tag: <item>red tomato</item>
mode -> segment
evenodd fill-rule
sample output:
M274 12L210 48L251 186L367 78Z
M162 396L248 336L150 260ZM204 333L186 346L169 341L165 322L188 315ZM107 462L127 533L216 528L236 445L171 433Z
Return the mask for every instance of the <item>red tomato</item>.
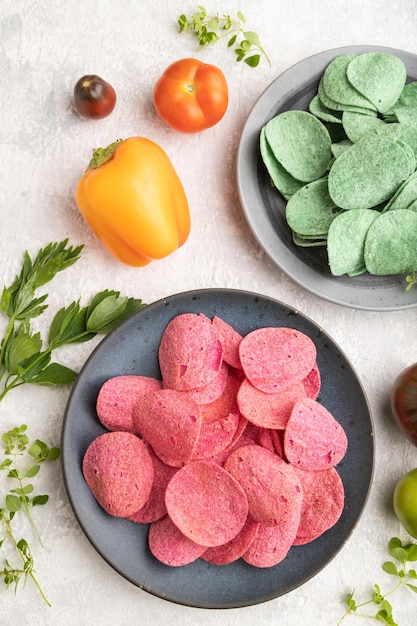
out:
M193 58L185 58L174 63L167 68L155 85L153 95L153 101L157 114L167 125L176 130L185 133L195 133L211 127L218 123L225 113L228 105L228 86L224 75L218 67L203 63Z

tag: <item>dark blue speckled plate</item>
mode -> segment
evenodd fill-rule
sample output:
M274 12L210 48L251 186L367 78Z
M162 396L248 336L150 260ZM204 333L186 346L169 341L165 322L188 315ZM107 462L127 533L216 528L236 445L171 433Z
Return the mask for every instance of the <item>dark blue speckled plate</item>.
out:
M372 479L374 458L373 426L369 408L362 386L346 357L325 331L305 316L274 299L248 292L223 289L206 289L173 295L148 306L131 317L102 341L86 362L73 388L66 410L62 434L62 464L66 489L75 514L83 531L100 555L120 574L137 586L158 597L180 604L203 608L234 608L264 602L289 592L317 574L342 548L352 532L365 506ZM273 568L257 569L240 560L227 566L215 566L199 560L187 566L176 568L165 566L153 558L147 547L147 527L109 516L97 504L83 478L81 468L83 456L90 442L104 431L96 416L95 403L100 386L110 377L123 374L139 374L159 377L160 373L157 358L157 350L163 330L173 317L184 312L203 313L209 317L220 316L244 335L256 328L266 326L284 326L296 328L308 334L316 344L318 365L322 376L322 388L318 400L336 416L346 431L349 443L347 454L338 467L345 488L346 502L342 516L336 525L315 541L304 546L293 547L284 561Z

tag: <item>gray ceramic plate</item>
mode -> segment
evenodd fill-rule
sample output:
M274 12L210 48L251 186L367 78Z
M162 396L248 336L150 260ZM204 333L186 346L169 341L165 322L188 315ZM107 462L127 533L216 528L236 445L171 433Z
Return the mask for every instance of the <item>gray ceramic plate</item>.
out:
M368 404L362 387L350 364L340 349L324 331L309 319L278 301L253 293L222 289L208 289L178 294L152 304L135 314L102 341L86 362L74 386L67 406L62 433L62 461L65 484L72 507L83 531L100 555L118 572L137 586L157 596L176 603L203 608L231 608L260 603L289 592L312 577L331 560L347 541L365 506L373 473L373 428ZM243 335L256 328L264 326L286 326L296 328L308 334L316 344L318 365L322 376L322 387L319 399L337 418L346 430L349 443L347 454L338 468L345 487L346 503L342 516L336 525L315 541L304 546L292 547L285 561L272 568L258 569L239 561L227 566L215 566L199 560L187 566L171 568L160 563L152 557L147 546L147 527L109 516L95 501L82 476L82 458L90 442L104 431L96 418L95 403L100 386L110 377L122 374L138 374L160 377L157 350L163 330L173 317L184 312L203 313L210 317L218 315L231 324Z
M260 244L276 264L291 278L300 285L321 298L342 305L364 310L386 311L411 308L417 305L417 288L406 291L405 276L377 277L366 274L353 278L332 276L329 270L325 248L302 248L294 245L285 217L285 200L272 186L259 154L259 134L262 127L267 121L279 113L291 109L307 109L310 101L317 91L318 82L329 62L338 55L345 53L361 53L369 51L385 51L396 55L403 60L407 68L408 80L417 80L417 55L389 48L365 46L355 46L335 49L320 53L300 62L282 74L264 91L249 115L243 130L238 151L237 176L241 204L250 228Z

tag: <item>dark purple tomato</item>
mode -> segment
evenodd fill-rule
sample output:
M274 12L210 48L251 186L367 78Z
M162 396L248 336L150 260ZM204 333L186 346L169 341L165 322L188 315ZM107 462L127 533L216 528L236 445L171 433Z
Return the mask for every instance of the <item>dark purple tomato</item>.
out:
M100 119L109 115L113 110L116 104L116 93L113 87L107 82L97 75L85 75L78 80L74 88L74 105L79 114L86 118L95 119Z
M393 416L400 429L413 444L417 447L417 363L407 368L400 373L395 380L392 388L391 397L391 405Z

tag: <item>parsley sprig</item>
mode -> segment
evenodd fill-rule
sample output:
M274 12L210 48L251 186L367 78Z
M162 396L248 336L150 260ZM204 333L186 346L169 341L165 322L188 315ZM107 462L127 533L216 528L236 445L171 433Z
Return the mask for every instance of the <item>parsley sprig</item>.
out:
M16 514L24 515L34 531L40 545L43 546L41 536L32 513L32 507L44 505L49 501L49 496L45 494L34 494L35 487L29 480L38 474L42 463L58 459L61 451L56 447L50 447L38 438L31 443L26 433L27 425L21 425L4 433L1 439L4 449L3 454L4 458L0 464L0 470L5 471L8 479L12 480L15 486L6 493L3 505L0 509L0 549L13 548L17 563L11 563L10 558L5 558L0 573L6 588L13 586L16 592L21 579L24 585L29 577L32 580L45 602L50 605L35 575L35 563L33 553L28 541L23 538L17 538L13 522Z
M52 353L63 345L88 341L98 334L105 334L111 331L134 312L145 306L140 299L121 296L119 291L105 290L96 294L87 306L81 307L79 300L75 301L58 311L52 321L46 341L42 339L41 334L32 330L31 321L42 314L48 306L46 302L48 294L37 295L38 289L54 278L57 274L76 262L80 257L83 246L73 247L68 245L68 239L58 243L51 243L39 251L34 260L25 252L21 271L9 287L3 287L0 303L0 311L9 319L5 334L0 345L0 401L13 389L26 383L41 385L58 385L71 384L77 378L77 372L67 366L52 361Z
M393 612L393 608L387 597L392 595L399 587L404 586L417 594L417 571L409 565L417 560L417 544L413 543L403 543L399 538L393 537L388 544L388 551L393 560L386 561L382 566L383 571L391 575L396 579L396 583L390 590L383 594L379 585L374 583L374 591L371 599L358 603L352 591L346 598L346 612L339 621L337 625L338 626L349 616L352 615L359 617L370 618L388 626L398 626L394 619ZM374 607L373 613L364 612L363 609Z
M237 11L237 18L233 19L230 15L208 15L205 7L198 4L198 10L188 17L184 14L180 15L178 22L180 33L187 32L193 33L196 37L200 46L203 47L214 44L221 39L226 38L228 47L233 48L238 62L242 61L251 67L258 67L262 54L271 67L271 63L269 58L261 44L259 37L257 33L245 29L246 18L241 11Z

